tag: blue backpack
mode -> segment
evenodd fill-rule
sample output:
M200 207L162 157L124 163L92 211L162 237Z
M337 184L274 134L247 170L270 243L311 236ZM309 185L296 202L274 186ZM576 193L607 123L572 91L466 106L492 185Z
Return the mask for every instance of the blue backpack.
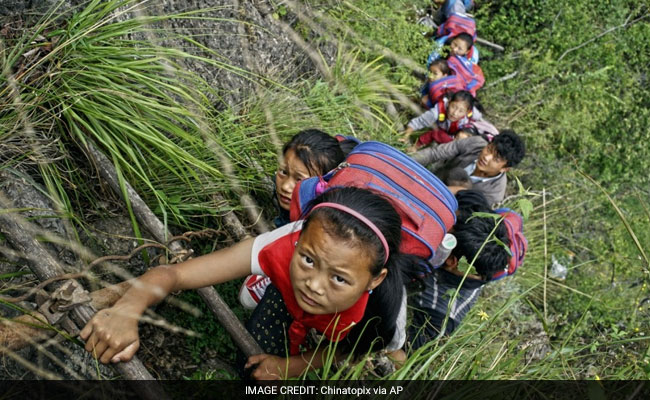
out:
M402 239L400 249L402 253L415 255L427 260L432 259L445 234L455 223L458 204L454 196L435 175L401 151L383 143L370 141L359 144L350 153L339 167L322 177L312 177L298 182L293 192L289 218L294 221L303 217L306 206L310 201L329 188L340 186L350 186L368 189L380 193L390 201L402 219Z
M474 1L472 0L447 0L445 4L443 6L444 15L448 18L452 13L454 9L454 6L457 1L462 1L463 5L465 9L465 12L469 12L473 7L474 5Z

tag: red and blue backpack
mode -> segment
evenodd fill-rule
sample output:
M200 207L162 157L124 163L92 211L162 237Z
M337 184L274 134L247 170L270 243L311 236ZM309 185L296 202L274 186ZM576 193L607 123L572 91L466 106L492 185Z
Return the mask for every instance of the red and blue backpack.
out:
M443 37L452 38L462 33L466 33L470 35L475 42L477 37L476 23L474 18L464 14L452 13L445 22L441 24L438 28L436 35L439 38Z
M460 77L454 74L451 74L428 84L428 94L427 109L431 108L447 93L451 94L465 89L465 83Z
M359 139L353 136L344 135L340 134L336 134L335 137L335 138L338 142L351 141L355 142L356 144L360 144L361 142Z
M329 188L344 186L351 186L373 190L389 199L402 219L402 238L400 252L415 255L427 260L432 259L445 234L455 223L458 204L454 196L436 176L404 153L384 143L369 141L357 145L338 168L321 177L312 177L298 182L293 192L289 218L294 221L303 217L306 206L310 201Z
M449 57L447 60L449 66L454 72L458 76L462 79L465 85L465 90L469 91L476 98L476 92L485 84L485 78L481 69L478 65L473 63L465 57L454 56Z
M507 208L500 208L494 211L503 216L503 222L507 228L508 238L510 242L510 247L511 257L507 268L494 274L492 280L502 279L503 277L513 275L516 271L523 263L528 246L528 242L523 232L523 220L522 216L511 209Z

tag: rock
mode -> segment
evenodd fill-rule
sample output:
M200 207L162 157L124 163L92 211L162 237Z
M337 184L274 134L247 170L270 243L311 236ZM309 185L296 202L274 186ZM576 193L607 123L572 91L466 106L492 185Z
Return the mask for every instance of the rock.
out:
M129 256L139 244L136 238L131 221L126 215L116 215L113 213L107 213L106 217L92 221L88 221L88 229L81 234L80 238L83 244L95 254L101 257L110 255L119 256ZM134 255L131 259L123 261L115 260L109 262L119 270L129 275L136 276L143 274L147 270L149 266L145 264L142 253ZM160 253L157 249L148 249L146 251L150 261ZM105 272L114 273L111 268L105 267L97 267L93 272L100 273ZM105 279L113 283L124 280L124 278L103 276ZM145 231L141 231L142 235L147 239L152 239L151 235Z
M0 192L4 194L11 203L13 207L24 210L21 215L42 229L44 233L46 232L67 241L67 233L64 221L58 217L61 214L56 211L54 204L47 194L47 190L41 185L36 182L27 174L21 171L14 169L0 170ZM57 257L68 265L73 267L76 263L76 259L73 253L66 247L51 243L46 245L52 252ZM75 268L68 268L72 270Z
M260 78L252 75L241 74L242 70L256 75L260 75L286 83L314 73L315 67L272 16L273 4L266 0L247 1L229 0L165 0L146 3L144 7L126 14L119 19L131 18L140 15L162 15L201 9L210 10L201 14L205 19L177 19L164 21L159 27L165 31L188 36L217 55L212 54L188 42L158 35L153 32L137 39L157 40L167 47L181 48L190 53L217 59L231 69L212 66L190 60L181 61L186 67L203 78L211 87L217 90L222 100L235 109L244 101L255 94L255 85L260 85ZM38 0L26 1L7 0L0 7L0 18L27 13L41 14L56 2L52 0ZM64 14L85 1L79 0L65 0L58 14ZM329 62L334 58L335 50L332 46L322 45L321 51ZM197 32L213 34L197 34Z

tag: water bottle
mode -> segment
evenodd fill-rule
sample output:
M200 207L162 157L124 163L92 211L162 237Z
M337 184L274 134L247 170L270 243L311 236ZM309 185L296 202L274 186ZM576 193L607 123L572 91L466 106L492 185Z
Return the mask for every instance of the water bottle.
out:
M457 245L457 241L454 235L450 233L446 233L442 241L436 251L431 263L436 268L442 265L449 256L451 252Z
M553 253L552 256L552 264L551 269L549 272L549 277L559 280L565 280L568 272L568 268L559 261Z

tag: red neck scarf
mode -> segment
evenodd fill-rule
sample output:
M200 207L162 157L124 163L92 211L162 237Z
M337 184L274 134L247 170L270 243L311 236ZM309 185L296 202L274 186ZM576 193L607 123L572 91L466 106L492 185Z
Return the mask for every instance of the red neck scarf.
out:
M346 310L336 313L316 315L308 313L301 309L296 300L290 278L289 267L301 231L296 231L283 237L268 245L258 254L259 263L265 273L280 292L287 308L293 319L289 329L290 355L299 354L299 345L304 344L309 329L313 328L322 333L332 342L338 342L348 334L352 326L363 318L368 299L368 292L364 292L358 301L352 306Z

